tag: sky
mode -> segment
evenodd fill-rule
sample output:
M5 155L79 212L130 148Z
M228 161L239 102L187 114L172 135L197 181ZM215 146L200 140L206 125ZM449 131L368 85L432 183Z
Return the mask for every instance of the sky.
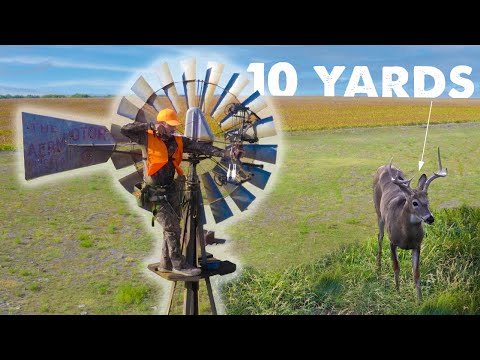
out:
M480 97L480 46L440 45L431 46L415 45L262 45L129 45L2 45L0 49L0 95L11 94L28 95L60 94L71 95L77 93L96 95L125 95L131 93L130 88L139 76L144 76L156 91L161 87L155 68L165 61L169 64L175 81L180 81L182 74L180 61L195 57L197 61L197 77L203 80L208 61L220 62L226 65L219 86L224 86L232 74L238 72L248 77L251 81L244 91L253 92L255 82L260 83L259 76L247 71L251 63L265 63L264 82L265 95L271 95L270 81L281 92L287 90L287 77L283 71L273 71L276 64L286 62L296 75L297 80L293 95L297 96L316 95L325 96L325 86L313 66L324 66L329 74L335 66L345 66L344 70L334 85L335 96L344 96L355 66L366 66L371 76L376 93L382 97L382 68L393 66L403 67L408 73L408 80L403 87L408 97L414 97L414 67L419 66L435 67L442 72L446 80L444 89L438 97L448 97L451 89L463 91L463 87L451 81L449 72L457 66L464 65L472 68L471 74L460 75L472 81L474 90L471 98ZM433 87L433 79L426 76L425 89ZM291 90L294 84L291 73L288 82ZM354 96L366 96L360 92ZM359 85L366 85L362 79ZM180 93L182 88L176 85Z

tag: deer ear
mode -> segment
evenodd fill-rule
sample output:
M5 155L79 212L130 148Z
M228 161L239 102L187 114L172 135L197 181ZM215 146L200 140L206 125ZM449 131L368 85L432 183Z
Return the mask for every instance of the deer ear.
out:
M419 179L418 184L418 188L416 189L423 190L424 187L426 182L427 178L426 174L422 174L420 178Z

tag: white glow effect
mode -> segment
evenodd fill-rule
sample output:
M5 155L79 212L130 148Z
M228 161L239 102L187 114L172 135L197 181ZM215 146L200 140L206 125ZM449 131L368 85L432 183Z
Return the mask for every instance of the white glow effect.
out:
M25 171L23 161L23 139L21 119L21 112L27 112L105 126L110 130L111 124L116 124L121 126L130 122L117 114L118 105L122 96L126 96L130 101L139 107L143 105L142 101L131 91L131 87L139 77L143 76L150 85L152 89L162 95L160 80L156 71L161 63L165 62L169 64L175 83L181 83L182 76L181 61L185 57L181 58L167 59L163 58L155 61L145 70L133 72L118 91L119 96L111 99L111 115L103 118L52 110L43 106L31 106L19 108L14 122L17 148L17 172L19 181L22 186L33 187L48 184L60 183L72 178L84 177L100 171L111 175L113 187L117 189L117 193L127 201L138 215L144 219L145 227L155 238L154 250L142 260L144 264L159 262L163 240L161 227L157 222L155 228L151 227L151 214L137 206L135 199L117 181L133 171L133 166L116 171L111 161L90 167L72 170L27 181L24 178ZM205 213L207 220L206 230L215 231L216 238L226 239L227 243L208 247L208 251L221 260L228 260L233 262L238 266L235 273L223 276L217 276L212 278L213 289L217 303L217 309L219 313L224 312L218 289L219 285L234 278L240 274L242 267L241 262L232 253L232 242L236 239L228 239L228 228L233 224L244 222L253 215L263 199L271 192L278 178L278 173L276 169L280 168L284 157L280 127L281 119L270 99L261 97L269 105L257 113L262 118L273 115L276 125L277 135L260 140L258 144L278 144L277 163L273 164L264 163L264 170L271 172L271 176L264 191L248 183L244 183L244 187L257 197L245 212L241 212L229 196L226 200L234 216L216 225L209 207L205 205ZM144 266L144 276L162 288L162 296L155 312L162 315L166 311L168 291L170 282L163 279L149 270ZM215 61L226 65L218 83L221 88L214 94L219 94L235 71L251 79L250 75L243 69L239 69L235 64L231 64L227 59L215 56ZM208 63L212 58L200 54L196 59L196 78L204 81ZM253 84L250 80L250 88L246 88L238 95L243 99L253 93ZM183 86L177 86L179 93L183 95Z

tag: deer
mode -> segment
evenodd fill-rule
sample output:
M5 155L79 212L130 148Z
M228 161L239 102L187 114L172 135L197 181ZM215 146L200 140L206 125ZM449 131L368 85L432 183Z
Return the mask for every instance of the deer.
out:
M397 253L397 247L404 250L412 250L412 262L413 274L418 302L421 302L422 297L419 266L421 246L424 235L424 222L430 225L434 223L434 217L429 208L428 188L435 179L447 176L447 168L443 169L440 156L440 150L438 147L438 171L427 179L426 173L420 176L416 190L411 188L410 184L414 177L407 179L402 171L392 166L393 156L389 165L381 166L376 172L373 183L374 203L378 219L378 249L377 260L378 270L381 271L382 244L384 235L384 227L386 226L390 242L391 257L395 276L395 284L397 292L399 292L399 274L400 270Z

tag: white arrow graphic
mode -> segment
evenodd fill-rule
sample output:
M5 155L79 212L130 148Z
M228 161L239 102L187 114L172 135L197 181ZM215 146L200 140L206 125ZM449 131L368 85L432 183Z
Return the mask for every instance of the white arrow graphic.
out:
M430 107L427 124L425 137L422 154L421 160L420 160L418 165L419 167L419 171L420 171L424 164L424 161L423 161L425 149L427 138L429 126L430 119L432 107L433 101L431 101Z

